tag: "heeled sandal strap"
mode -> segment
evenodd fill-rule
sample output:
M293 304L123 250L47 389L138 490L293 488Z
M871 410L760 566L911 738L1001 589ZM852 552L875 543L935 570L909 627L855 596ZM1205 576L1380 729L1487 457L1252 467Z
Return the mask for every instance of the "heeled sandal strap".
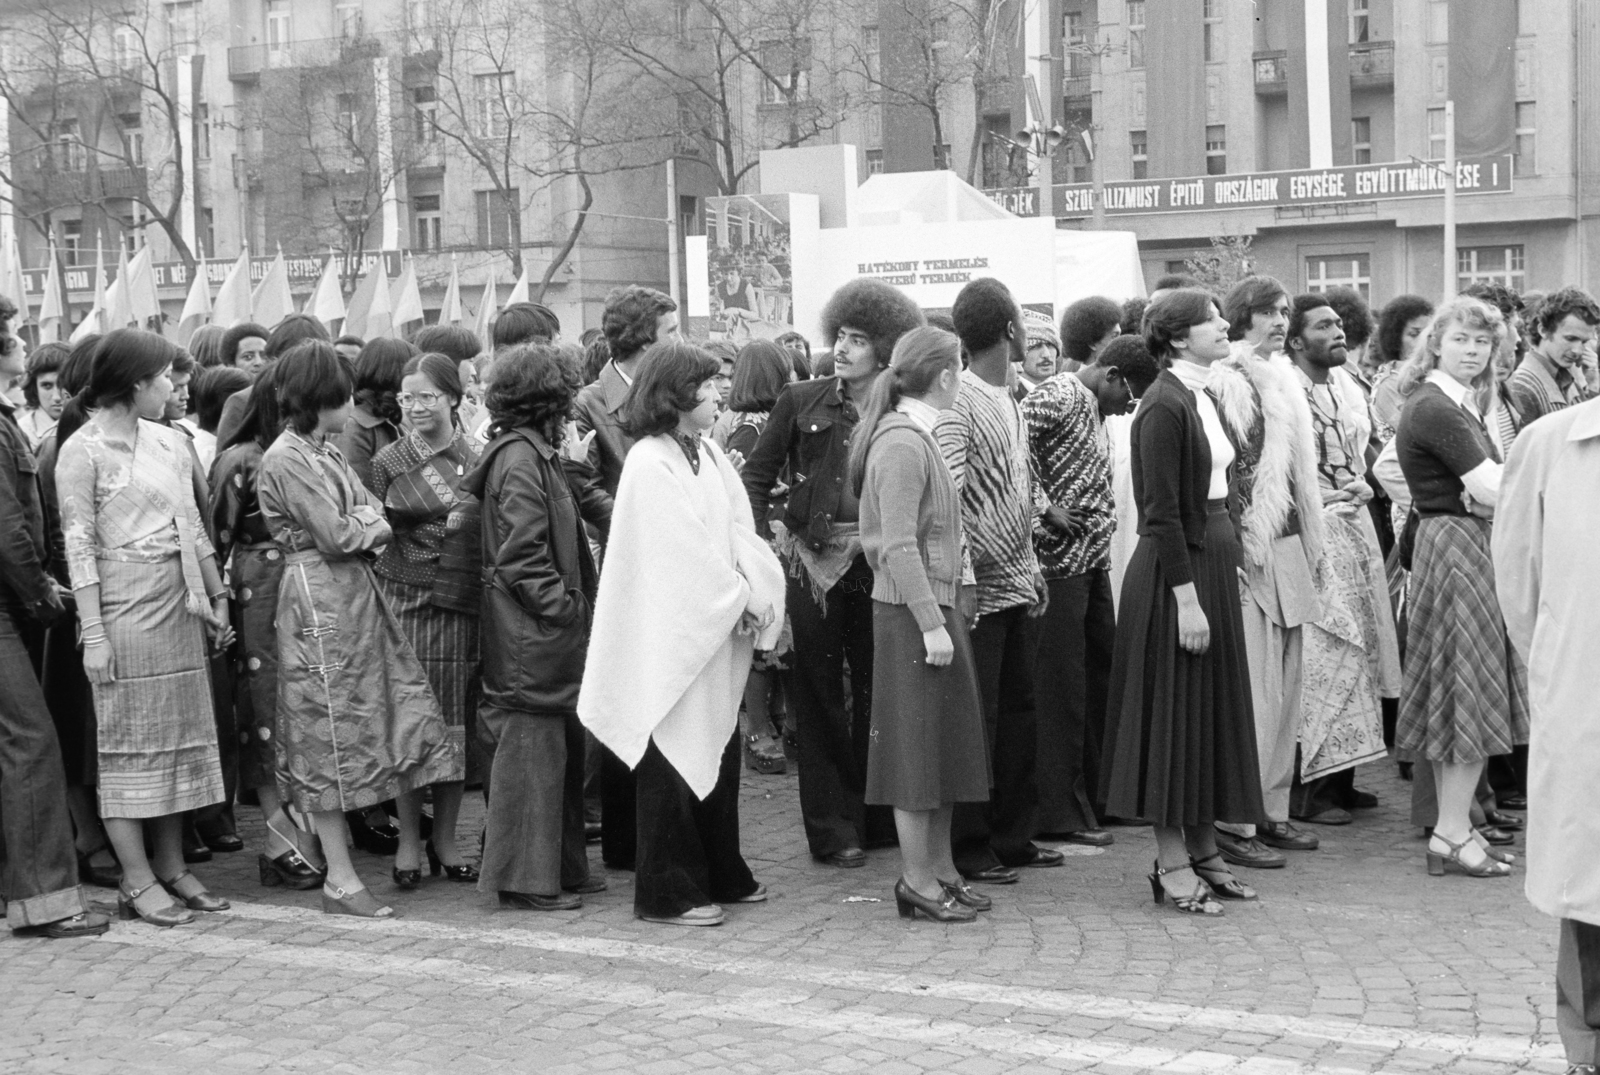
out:
M161 880L157 878L142 888L135 889L125 883L118 885L119 892L129 903L133 903L145 893L161 885Z
M167 879L157 878L164 885L170 887L174 887L186 877L193 877L192 871L185 869L173 878Z

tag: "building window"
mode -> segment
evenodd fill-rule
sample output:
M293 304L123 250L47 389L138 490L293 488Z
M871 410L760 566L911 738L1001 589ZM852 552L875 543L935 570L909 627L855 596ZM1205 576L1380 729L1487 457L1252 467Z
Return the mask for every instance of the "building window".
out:
M1444 108L1429 108L1427 112L1428 160L1444 160L1446 147L1445 112Z
M336 109L335 122L337 133L350 142L357 142L359 133L358 99L355 93L341 93L336 96Z
M699 217L699 199L693 195L680 195L678 199L679 204L678 208L680 236L698 235L700 231Z
M478 109L478 135L483 138L499 139L505 137L510 129L510 106L509 95L514 91L515 75L509 72L494 72L475 76L475 86Z
M1145 0L1127 0L1125 7L1129 68L1145 68Z
M1371 117L1353 117L1351 121L1352 133L1353 164L1363 165L1372 163L1371 133Z
M165 13L168 42L176 55L190 55L195 52L198 42L198 17L197 4L191 0L183 0L167 4Z
M1515 151L1514 174L1520 176L1536 175L1537 170L1536 143L1536 107L1534 102L1517 102L1515 109Z
M870 149L865 151L866 172L868 176L881 174L884 170L884 157L882 149Z
M770 43L761 47L761 66L764 70L762 103L770 105L784 105L794 101L803 101L809 96L810 40L805 39L795 42Z
M948 17L935 17L930 19L928 36L930 48L937 50L945 48L949 45L950 33L950 25Z
M419 251L436 251L442 248L441 240L442 230L441 196L437 194L415 196L413 200L414 232L414 248Z
M691 12L692 8L690 0L675 0L674 7L674 24L675 32L679 42L683 44L691 44Z
M1516 291L1523 290L1525 282L1525 248L1521 245L1459 248L1457 252L1458 290L1463 291L1474 284L1483 283L1499 284Z
M1307 290L1311 292L1324 292L1334 288L1346 288L1355 290L1365 299L1370 298L1370 254L1336 254L1308 257L1306 263Z
M1135 130L1130 133L1132 168L1132 179L1139 180L1147 178L1148 170L1147 135L1146 130Z
M215 258L215 215L212 207L200 207L199 234L198 239L201 246L201 253L208 258Z
M363 14L361 6L357 3L341 3L335 6L335 23L338 29L340 38L344 40L349 40L361 37L363 33Z
M66 263L70 266L76 266L85 263L85 257L83 223L79 220L62 221L62 244L66 259Z
M1066 12L1064 16L1063 36L1066 46L1066 77L1075 79L1090 77L1090 59L1087 48L1084 17L1082 11Z
M59 171L80 172L86 170L86 150L82 140L79 123L75 118L58 122L55 126L55 166Z
M863 26L861 34L864 71L869 84L877 84L880 74L881 49L879 27L875 26Z
M1206 129L1206 163L1208 175L1222 175L1227 173L1226 146L1226 129L1224 125L1208 125Z
M1349 0L1349 43L1354 44L1360 44L1370 42L1371 36L1370 0Z
M1444 44L1449 42L1449 0L1427 0L1427 41L1432 44Z
M195 106L192 141L197 159L202 160L208 160L212 157L211 130L208 104L200 103Z
M119 125L125 141L126 150L125 159L130 166L139 167L144 166L144 133L142 129L142 118L137 112L118 116Z
M266 8L266 33L269 62L280 64L285 63L292 41L292 26L290 6L288 0L268 0Z
M1203 57L1206 62L1220 61L1223 57L1222 52L1223 29L1221 23L1221 0L1203 0Z
M417 86L410 90L413 113L413 126L415 141L420 144L433 143L437 136L437 95L435 86Z
M143 52L142 45L139 36L131 26L119 25L113 31L113 57L116 68L124 74L132 74L139 66Z
M487 248L504 248L512 242L511 228L513 213L520 217L520 192L514 188L505 191L495 190L475 192L478 238L479 246Z

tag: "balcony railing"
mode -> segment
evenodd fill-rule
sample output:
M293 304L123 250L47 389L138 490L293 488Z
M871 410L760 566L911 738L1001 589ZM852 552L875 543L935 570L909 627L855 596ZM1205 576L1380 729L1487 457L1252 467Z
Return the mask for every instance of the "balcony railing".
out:
M400 44L405 35L384 34L365 34L360 36L299 40L276 44L254 44L230 47L228 51L229 76L231 80L250 82L257 81L264 70L275 69L325 67L369 59L382 53L387 44Z
M1373 88L1392 87L1394 80L1394 42L1382 41L1354 45L1350 47L1349 58L1352 87L1359 88Z
M1067 76L1063 82L1063 97L1067 99L1088 99L1091 95L1091 78L1085 74L1080 76Z
M1253 57L1254 71L1254 81L1257 94L1272 96L1287 94L1287 51L1279 50L1267 52L1256 52Z

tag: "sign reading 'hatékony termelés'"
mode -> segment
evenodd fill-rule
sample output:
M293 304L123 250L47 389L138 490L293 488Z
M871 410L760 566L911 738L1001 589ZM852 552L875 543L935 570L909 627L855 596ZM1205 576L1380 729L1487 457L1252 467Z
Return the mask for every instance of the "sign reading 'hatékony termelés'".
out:
M1169 179L1108 182L1103 187L1104 211L1108 216L1350 203L1443 195L1447 176L1441 164L1428 162L1403 162L1332 168ZM1512 190L1513 157L1466 158L1457 162L1457 191L1461 194L1504 193ZM1058 184L1053 188L1054 212L1058 218L1087 217L1094 212L1094 190L1090 184ZM1030 186L986 190L990 198L1018 216L1039 216L1038 190Z

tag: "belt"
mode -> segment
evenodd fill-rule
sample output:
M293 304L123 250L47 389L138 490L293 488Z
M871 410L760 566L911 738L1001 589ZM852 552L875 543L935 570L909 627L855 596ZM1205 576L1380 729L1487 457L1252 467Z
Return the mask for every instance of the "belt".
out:
M95 555L97 560L131 563L154 564L178 558L180 554L177 550L166 552L141 552L125 549L114 549L96 548Z
M319 550L313 549L304 549L285 553L285 560L287 564L293 564L324 561L325 557Z

